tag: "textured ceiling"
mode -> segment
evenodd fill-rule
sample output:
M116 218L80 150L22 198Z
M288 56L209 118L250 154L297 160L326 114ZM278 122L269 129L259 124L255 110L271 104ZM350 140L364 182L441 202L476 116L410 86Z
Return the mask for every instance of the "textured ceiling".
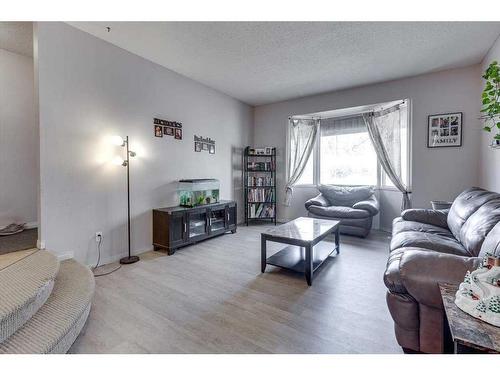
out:
M28 56L33 56L33 30L31 22L0 22L0 48L16 53Z
M83 22L72 25L143 57L252 105L258 105L335 90L363 85L479 63L500 33L500 22L279 22ZM106 32L106 26L112 27L110 32Z

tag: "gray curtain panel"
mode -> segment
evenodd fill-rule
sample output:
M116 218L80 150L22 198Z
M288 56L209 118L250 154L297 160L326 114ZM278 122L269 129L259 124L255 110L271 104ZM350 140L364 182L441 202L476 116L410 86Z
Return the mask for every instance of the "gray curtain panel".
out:
M380 111L363 115L368 131L380 164L389 178L398 190L403 194L401 210L411 208L410 196L411 192L403 181L401 162L401 112L400 104L396 106Z
M289 206L293 195L293 187L299 179L303 172L308 160L311 155L316 139L318 133L319 121L318 119L297 119L289 118L289 125L290 151L288 157L288 170L289 176L285 188L285 199L284 204Z

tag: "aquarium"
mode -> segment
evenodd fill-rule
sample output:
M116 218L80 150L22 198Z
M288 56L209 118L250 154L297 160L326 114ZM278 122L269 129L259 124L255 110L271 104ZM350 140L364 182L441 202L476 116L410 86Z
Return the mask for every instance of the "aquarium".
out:
M220 184L218 179L187 179L185 180L180 180L178 186L178 191L180 202L180 206L191 207L219 202L219 194Z

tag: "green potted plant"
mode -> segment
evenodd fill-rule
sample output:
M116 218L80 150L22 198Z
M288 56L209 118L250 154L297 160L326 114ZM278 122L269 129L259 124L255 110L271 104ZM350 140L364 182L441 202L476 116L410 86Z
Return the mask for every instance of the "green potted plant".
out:
M492 145L500 147L500 67L496 61L493 61L488 67L482 77L486 80L485 86L482 93L482 104L483 106L481 110L482 114L480 118L484 121L484 125L483 130L491 133L494 128L496 133L493 137Z

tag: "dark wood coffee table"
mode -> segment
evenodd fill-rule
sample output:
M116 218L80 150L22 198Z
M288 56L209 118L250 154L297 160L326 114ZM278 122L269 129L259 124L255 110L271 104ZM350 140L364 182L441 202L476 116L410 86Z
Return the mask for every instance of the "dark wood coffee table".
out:
M308 285L312 285L314 273L335 250L338 255L340 250L339 243L339 231L340 221L328 220L305 217L301 217L287 223L278 226L261 233L261 271L264 272L267 264L299 272L305 273L306 280ZM271 241L290 245L268 258L267 259L266 241ZM334 248L330 242L323 241L328 235L333 233L335 236L335 245Z

